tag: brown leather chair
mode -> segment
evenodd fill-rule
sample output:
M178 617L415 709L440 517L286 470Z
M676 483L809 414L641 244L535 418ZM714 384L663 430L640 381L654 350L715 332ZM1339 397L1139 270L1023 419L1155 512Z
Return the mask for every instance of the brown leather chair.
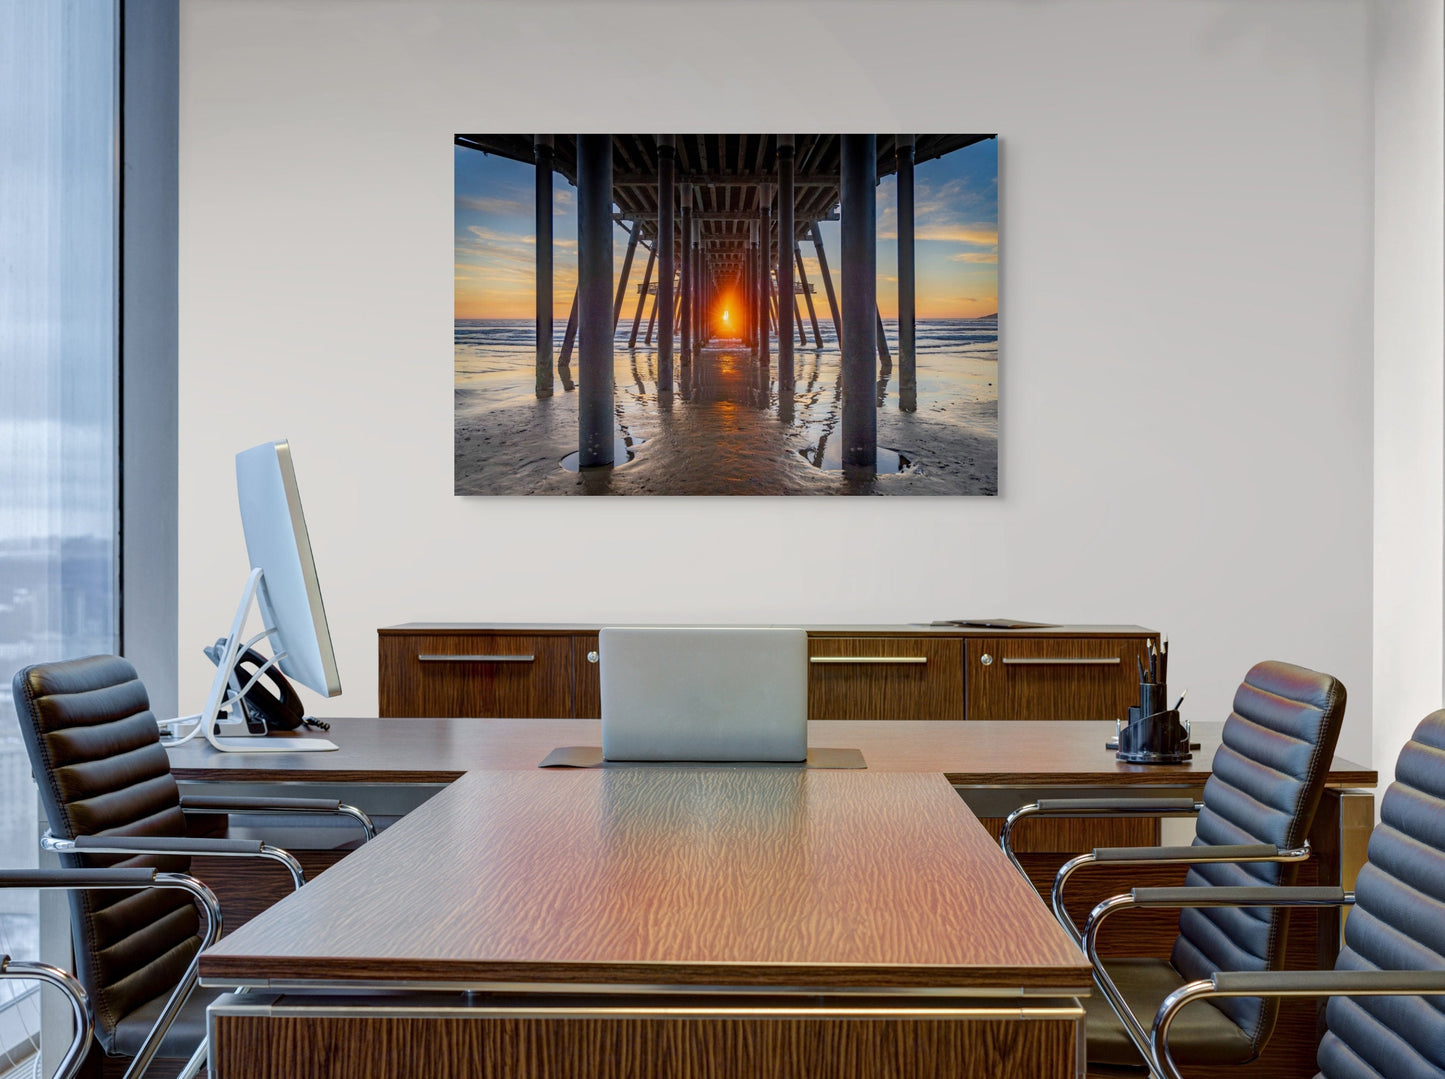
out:
M364 812L328 799L183 798L175 781L144 686L130 663L116 656L95 657L26 667L14 675L13 688L21 728L49 827L41 846L58 853L66 869L112 867L153 870L163 875L186 875L193 855L262 858L285 864L298 888L305 881L300 865L286 852L257 840L191 837L187 812L343 813L359 820L369 838L375 832ZM71 891L70 906L76 974L90 996L96 1043L87 1064L98 1066L98 1053L134 1058L126 1077L142 1075L153 1058L186 1060L189 1073L204 1061L205 1007L218 991L193 991L195 961L206 942L192 895L170 889L152 888L141 891Z
M1170 958L1100 958L1097 949L1097 924L1080 933L1064 907L1065 886L1072 875L1093 865L1189 865L1185 887L1199 894L1237 886L1291 884L1298 864L1310 855L1306 838L1316 812L1344 717L1346 691L1336 678L1287 663L1265 662L1252 667L1237 691L1201 799L1103 799L1042 801L1012 814L1004 829L1003 846L1017 866L1010 839L1018 822L1036 815L1103 816L1197 813L1195 840L1189 847L1102 848L1073 859L1060 869L1053 888L1054 909L1062 924L1078 939L1094 964L1097 993L1087 1001L1087 1052L1091 1068L1145 1069L1149 1054L1148 1021L1161 1001L1179 986L1218 971L1254 972L1280 969L1285 956L1284 912L1263 908L1240 909L1202 904L1183 911ZM1273 999L1237 997L1190 1010L1175 1030L1176 1050L1182 1061L1199 1064L1236 1064L1255 1059L1272 1033L1279 1007Z
M1217 973L1176 989L1159 1007L1150 1036L1151 1058L1156 1071L1167 1079L1180 1079L1168 1045L1171 1031L1186 1006L1201 1001L1191 1011L1244 997L1303 996L1331 998L1325 1012L1327 1029L1317 1049L1318 1079L1440 1079L1445 1076L1445 711L1434 712L1420 723L1398 758L1396 778L1381 800L1380 822L1370 837L1366 862L1351 893L1329 888L1233 888L1206 898L1199 889L1135 889L1126 907L1179 907L1203 901L1225 903L1237 909L1276 909L1289 906L1349 906L1344 943L1332 971L1278 971L1245 974Z

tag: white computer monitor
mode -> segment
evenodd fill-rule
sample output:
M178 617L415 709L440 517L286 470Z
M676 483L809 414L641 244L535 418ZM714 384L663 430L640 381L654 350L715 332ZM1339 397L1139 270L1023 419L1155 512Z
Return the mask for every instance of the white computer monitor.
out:
M260 444L236 455L236 471L241 520L251 568L262 571L257 597L264 624L272 628L271 645L280 656L278 665L287 677L329 698L341 694L341 685L288 441L281 441Z
M251 569L228 635L206 651L217 667L204 709L199 715L161 724L182 741L201 735L218 749L231 752L290 752L337 749L329 739L292 735L266 739L267 724L247 724L246 694L273 666L298 683L329 698L342 692L288 441L263 443L236 454L236 473L240 513ZM245 683L238 665L252 645L264 642L272 655L260 661ZM243 636L253 601L258 605L263 622L262 630L246 640ZM232 734L218 729L218 717L227 714ZM183 734L181 728L193 720L196 725ZM282 696L295 694L287 685ZM293 713L299 723L299 703Z

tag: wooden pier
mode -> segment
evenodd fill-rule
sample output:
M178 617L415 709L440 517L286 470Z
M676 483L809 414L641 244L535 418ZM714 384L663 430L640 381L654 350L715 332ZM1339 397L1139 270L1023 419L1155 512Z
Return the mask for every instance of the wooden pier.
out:
M801 242L812 240L844 369L842 437L845 469L873 470L877 451L874 389L880 367L886 374L893 366L876 297L875 187L880 177L898 175L899 407L916 407L913 167L993 135L602 135L458 134L456 145L533 165L536 170L536 396L552 396L555 377L580 393L579 446L581 467L612 467L613 350L638 246L648 253L626 347L635 350L646 305L653 300L643 346L657 349L658 392L671 395L676 383L675 361L688 366L716 335L720 309L729 312L728 338L738 340L766 370L776 354L779 395L790 398L795 386L794 335L803 349L809 342L798 297L805 301L815 349L823 346L817 311L803 265ZM579 189L579 285L553 370L552 177L555 171ZM835 289L817 223L838 219L843 231L842 288ZM613 222L619 222L629 235L619 281L613 289ZM577 381L570 370L574 347L580 352Z

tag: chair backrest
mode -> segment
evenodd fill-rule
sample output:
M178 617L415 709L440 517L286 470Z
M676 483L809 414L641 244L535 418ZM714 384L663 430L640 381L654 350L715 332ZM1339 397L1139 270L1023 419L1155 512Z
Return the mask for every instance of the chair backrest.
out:
M1254 665L1237 691L1202 798L1205 808L1197 818L1195 845L1260 843L1295 849L1305 841L1320 799L1343 719L1346 699L1345 686L1331 676L1279 661ZM1285 914L1270 908L1193 908L1183 910L1171 960L1186 981L1207 978L1216 971L1258 971L1279 968L1283 963ZM1185 884L1195 886L1243 886L1293 883L1296 866L1288 863L1207 863L1190 866ZM1278 1010L1277 1001L1231 997L1214 1003L1244 1031L1258 1052L1272 1031Z
M1345 944L1335 964L1338 970L1445 970L1445 710L1433 712L1421 722L1398 758L1395 779L1381 800L1380 821L1369 839L1367 858L1355 885L1356 904L1346 920ZM1326 1011L1328 1030L1320 1044L1317 1060L1326 1079L1445 1075L1445 997L1332 997Z
M144 686L129 661L113 656L98 656L23 668L13 678L13 688L21 728L51 832L59 838L93 835L178 837L187 834L177 789ZM117 1022L140 1006L174 989L201 944L199 917L187 893L166 888L141 891L86 891L69 893L77 975L92 999L98 1041L110 1052ZM175 857L99 856L62 855L62 863L71 869L101 866L154 867L169 872L187 872L190 859Z

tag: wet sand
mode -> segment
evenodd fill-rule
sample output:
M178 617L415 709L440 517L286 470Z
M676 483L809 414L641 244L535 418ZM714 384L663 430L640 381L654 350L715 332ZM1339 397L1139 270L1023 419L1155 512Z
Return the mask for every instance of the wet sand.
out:
M854 479L837 469L841 395L839 358L835 349L795 349L796 388L791 403L778 397L776 355L767 371L737 342L718 342L689 364L675 363L675 389L671 394L657 392L655 348L616 349L614 366L616 430L633 457L609 470L568 471L561 462L578 444L577 393L566 389L577 371L558 379L553 397L537 399L527 372L499 370L457 378L455 394L455 490L457 494L630 494L757 495L769 494L990 495L997 493L997 362L968 357L947 359L948 375L938 375L938 357L920 358L916 411L899 409L896 363L879 385L878 445L900 452L912 465L902 473Z

